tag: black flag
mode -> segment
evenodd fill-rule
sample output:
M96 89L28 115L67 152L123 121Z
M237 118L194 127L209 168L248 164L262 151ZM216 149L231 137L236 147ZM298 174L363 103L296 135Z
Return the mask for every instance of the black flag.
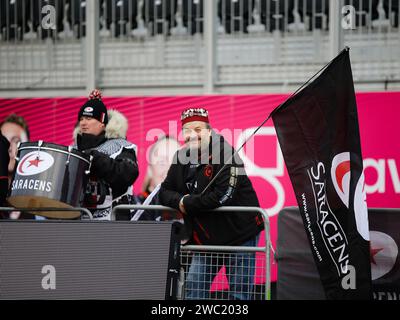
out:
M281 148L294 190L314 257L326 295L327 299L372 299L368 219L361 150L356 103L348 48L346 48L324 69L318 77L273 112L272 116Z

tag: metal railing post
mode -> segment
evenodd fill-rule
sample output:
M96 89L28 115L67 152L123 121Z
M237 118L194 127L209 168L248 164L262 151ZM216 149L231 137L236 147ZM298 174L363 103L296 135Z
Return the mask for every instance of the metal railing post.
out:
M86 91L90 92L91 90L96 89L99 82L99 0L86 1L86 4L86 59Z
M330 56L328 60L332 59L337 56L337 55L344 47L344 38L343 29L341 24L342 18L341 12L344 2L343 0L329 0L329 31L330 53L329 51Z
M214 93L216 78L217 80L217 1L213 0L204 0L204 28L205 58L205 65L204 90L206 94L210 94Z

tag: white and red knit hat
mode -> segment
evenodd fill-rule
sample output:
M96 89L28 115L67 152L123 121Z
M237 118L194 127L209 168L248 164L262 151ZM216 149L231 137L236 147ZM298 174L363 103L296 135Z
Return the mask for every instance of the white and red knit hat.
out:
M187 123L189 122L196 121L200 121L204 122L209 123L208 112L206 109L202 108L191 108L184 110L181 115L181 118L182 126Z

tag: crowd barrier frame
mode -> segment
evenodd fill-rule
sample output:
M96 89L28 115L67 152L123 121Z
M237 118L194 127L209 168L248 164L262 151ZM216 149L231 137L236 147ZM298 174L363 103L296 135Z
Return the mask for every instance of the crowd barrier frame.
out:
M261 214L263 218L265 234L265 247L254 247L232 246L202 245L181 245L181 252L195 251L207 253L208 252L260 252L265 253L265 296L266 300L271 300L271 278L270 255L271 242L270 237L270 228L269 217L265 209L257 207L229 206L225 206L208 211L215 212L222 212L226 213L239 212L244 212L248 213L252 212L256 212ZM176 212L177 210L172 208L160 205L118 205L113 208L111 215L111 219L112 221L116 220L117 210L144 210L148 209L155 210Z

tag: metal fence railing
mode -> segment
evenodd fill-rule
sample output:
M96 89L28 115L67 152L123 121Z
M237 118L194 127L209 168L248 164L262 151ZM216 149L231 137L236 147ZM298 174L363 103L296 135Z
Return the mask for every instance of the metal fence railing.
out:
M270 230L269 217L264 209L257 207L223 207L212 210L218 214L227 214L240 211L244 214L256 211L262 215L264 224L265 246L258 246L260 234L254 242L238 246L208 245L181 245L181 254L180 258L181 266L177 298L184 299L229 300L233 299L248 300L271 300L271 292L270 250L272 246L270 239ZM85 214L91 221L93 217L88 209L79 207L75 208L26 208L0 207L0 212L22 211L40 215L40 212L79 211ZM158 205L119 205L114 207L110 218L115 221L118 210L152 210L175 211L175 209ZM54 219L55 215L50 217Z
M267 260L260 252L264 252L263 247L248 247L200 246L194 245L192 246L182 246L181 251L181 269L182 275L181 279L180 298L185 299L208 300L270 300L270 291L263 282L265 275Z
M121 88L130 87L203 86L205 80L203 75L207 61L205 40L207 15L206 5L209 0L5 0L0 3L0 89L83 89L88 86L89 73L96 72L88 66L88 62L98 60L97 84L103 87ZM396 63L400 51L399 36L400 0L215 0L216 30L216 63L217 84L222 85L265 82L297 82L308 77L320 64L331 60L330 44L333 29L342 29L344 36L344 44L354 49L352 57L353 63L361 62L367 71L362 70L355 78L357 82L386 79L399 81L399 72ZM94 57L87 56L88 47L93 45L88 32L88 24L98 26L98 50L93 50ZM332 28L330 12L334 1L342 1L343 7L336 24ZM97 6L97 14L87 9L94 2ZM298 72L298 66L305 66L305 76ZM377 71L368 71L372 64ZM279 66L276 72L270 66Z
M181 245L181 274L178 293L178 299L205 299L228 300L233 299L256 300L271 300L270 251L272 245L270 239L269 217L264 209L257 207L231 207L222 207L212 210L217 214L222 213L227 214L240 211L244 214L256 211L262 215L264 223L265 246L259 248L258 243L249 243L244 246L192 245ZM111 220L115 220L118 210L144 210L149 209L154 210L175 211L175 209L159 205L119 205L113 208Z

